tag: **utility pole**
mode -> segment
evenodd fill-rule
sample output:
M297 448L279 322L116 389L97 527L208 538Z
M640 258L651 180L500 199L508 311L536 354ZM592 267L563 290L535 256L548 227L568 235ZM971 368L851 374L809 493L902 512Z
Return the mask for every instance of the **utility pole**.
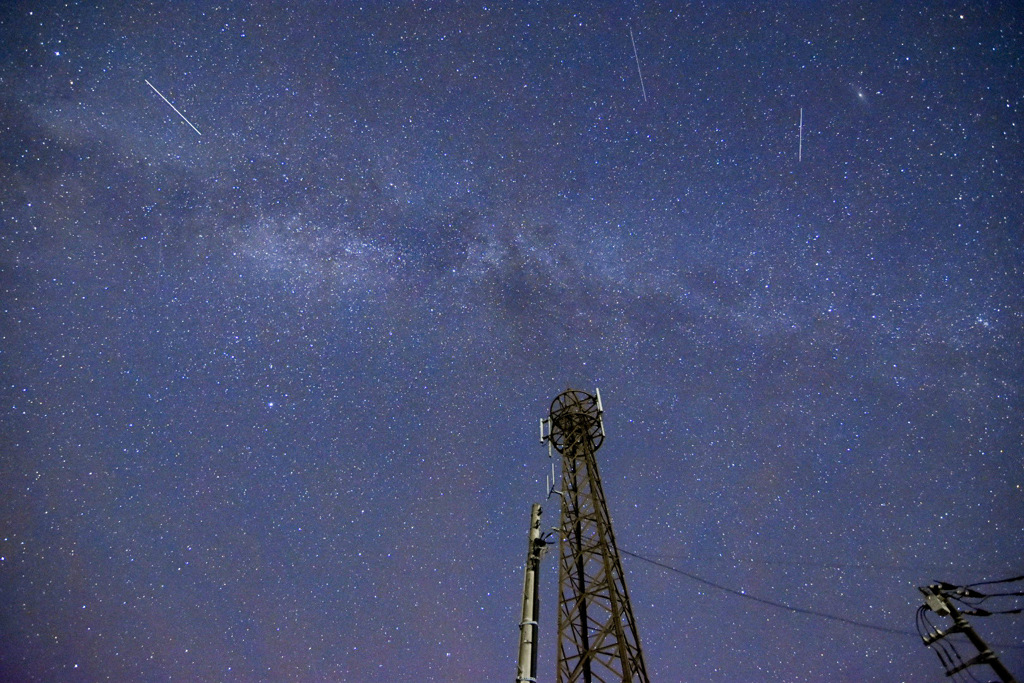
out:
M546 546L545 540L541 537L540 524L542 509L540 505L535 503L532 507L527 558L524 575L524 579L518 665L516 683L536 683L537 667L537 653L539 601L538 577L541 557Z
M926 607L940 616L949 616L953 621L953 625L944 631L938 629L922 635L923 642L928 647L954 633L963 633L978 651L978 655L967 661L956 664L942 655L939 650L935 650L946 669L946 677L952 676L974 665L988 665L993 669L1003 683L1018 683L1015 679L981 637L977 634L963 615L955 606L946 593L944 585L935 584L918 588L925 597Z
M561 491L551 490L561 496L557 679L558 683L626 682L649 683L636 625L594 453L604 441L603 410L599 391L594 395L570 389L556 397L551 405L549 417L541 420L541 440L560 453L562 462Z

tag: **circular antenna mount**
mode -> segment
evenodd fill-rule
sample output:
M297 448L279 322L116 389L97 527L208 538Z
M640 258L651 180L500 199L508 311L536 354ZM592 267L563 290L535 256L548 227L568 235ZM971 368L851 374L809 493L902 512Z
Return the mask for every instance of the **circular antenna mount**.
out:
M557 396L552 402L550 412L550 439L556 450L561 453L565 447L580 440L584 434L588 434L595 451L600 447L604 439L598 402L595 397L583 391L570 389Z

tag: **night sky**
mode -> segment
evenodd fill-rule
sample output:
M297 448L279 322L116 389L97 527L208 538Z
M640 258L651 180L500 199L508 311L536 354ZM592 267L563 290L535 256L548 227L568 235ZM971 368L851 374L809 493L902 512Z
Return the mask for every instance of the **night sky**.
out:
M5 3L0 15L0 679L15 681L512 681L531 502L543 502L549 464L537 423L565 388L602 389L607 437L597 455L620 548L758 597L900 632L890 633L756 603L623 553L623 563L649 671L656 681L942 681L942 666L913 632L920 584L1006 578L1024 570L1024 12L1016 2L430 3ZM1018 677L1024 676L1024 616L972 620ZM556 556L542 564L540 680L554 678ZM544 527L558 524L557 498L545 502Z

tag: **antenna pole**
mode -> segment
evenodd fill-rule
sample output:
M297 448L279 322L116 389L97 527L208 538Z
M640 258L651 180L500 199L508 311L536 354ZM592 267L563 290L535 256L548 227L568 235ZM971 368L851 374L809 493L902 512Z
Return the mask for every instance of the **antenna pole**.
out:
M524 583L522 603L522 616L520 624L519 655L516 683L536 683L539 598L538 577L541 557L546 544L541 536L540 525L542 511L541 504L532 504L527 560L524 575Z

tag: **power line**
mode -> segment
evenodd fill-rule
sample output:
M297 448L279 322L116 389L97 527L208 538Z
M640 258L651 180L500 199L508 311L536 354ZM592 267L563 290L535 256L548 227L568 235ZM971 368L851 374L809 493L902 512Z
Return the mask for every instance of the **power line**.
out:
M619 552L706 585L742 598L780 609L796 613L814 616L861 628L885 633L918 637L918 633L907 630L878 625L859 621L836 615L815 610L797 607L747 593L743 591L728 587L689 572L630 551L620 547ZM1024 649L1024 645L997 644L996 647L1008 649Z
M917 634L908 630L898 629L866 623L819 611L795 607L724 586L715 582L658 561L648 558L627 550L620 548L620 552L704 584L734 595L763 604L792 612L821 617L831 620L876 631L893 634L917 636Z
M1020 581L1024 581L1024 575L1019 575L1021 576L1017 576L1004 579L986 581L973 583L968 585L967 587L974 587L984 585L988 585L1002 583L1008 583Z
M704 559L713 562L732 563L737 565L743 564L796 566L804 566L828 570L865 569L887 572L900 571L918 574L935 571L948 572L958 569L952 563L946 566L936 565L920 565L916 566L908 565L868 563L864 562L854 563L842 563L800 560L784 560L718 556ZM668 560L685 559L683 555L672 554L654 553L652 557Z

